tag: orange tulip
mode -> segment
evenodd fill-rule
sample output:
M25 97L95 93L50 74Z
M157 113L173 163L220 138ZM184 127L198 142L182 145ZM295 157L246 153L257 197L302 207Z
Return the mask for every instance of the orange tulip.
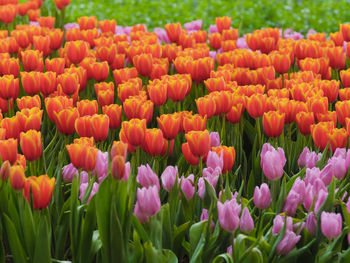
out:
M42 145L41 132L39 132L35 130L29 130L26 132L21 132L20 137L20 144L22 152L27 160L32 161L39 159L42 153Z
M221 43L223 39L221 34L219 33L212 33L214 34L209 34L208 39L209 37L209 43L212 49L217 50L221 48Z
M25 132L32 129L38 131L40 131L41 127L41 123L42 119L43 111L36 107L29 109L24 109L16 113L19 122L21 127L21 131Z
M12 164L14 164L16 162L17 158L17 139L11 139L13 138L5 140L3 139L0 140L0 155L2 162L8 161Z
M165 25L165 29L170 41L173 42L178 42L179 40L180 35L182 31L181 24L179 23L174 23L170 24L167 24Z
M263 127L265 132L268 137L278 137L282 134L284 126L285 118L285 113L281 113L277 111L269 111L269 112L263 114Z
M12 99L16 99L18 97L19 93L19 79L15 79L13 75L6 75L2 77L0 77L0 97L3 99L8 100L12 98Z
M67 55L69 59L72 63L80 63L87 55L88 48L88 44L86 42L79 40L75 41L66 42L66 45Z
M98 96L98 101L101 108L104 106L108 105L113 104L114 100L114 90L104 90L99 92L97 98Z
M329 139L332 152L335 152L336 148L345 148L347 143L348 138L348 134L346 130L347 129L342 128L338 129L339 128L335 128L329 131Z
M96 100L82 100L78 102L77 103L77 108L79 112L79 116L85 116L89 115L91 116L95 114L98 114L98 105Z
M197 165L199 164L199 160L196 156L195 157L191 151L188 143L183 143L182 146L182 152L187 162L192 165Z
M145 76L150 76L152 69L153 59L151 54L141 54L133 57L133 63L137 70L140 75Z
M69 107L73 107L73 99L70 99L64 96L56 96L58 97L49 98L51 97L45 98L45 103L46 111L50 120L54 122L55 120L55 112L57 112L61 111L61 110Z
M1 73L4 75L12 75L16 78L18 77L20 69L19 64L19 59L17 58L4 58L0 63L1 63L0 66Z
M122 129L125 134L127 140L132 146L136 147L141 145L144 139L146 130L146 120L135 119L131 119L130 121L122 123Z
M128 179L124 177L125 171L125 158L119 155L116 155L116 156L112 158L111 164L111 168L112 176L116 179L120 180L124 178L125 181Z
M154 156L160 155L162 153L164 142L163 134L161 130L159 129L153 128L155 129L146 129L145 132L144 140L142 144L142 149L148 154Z
M37 50L26 50L21 52L21 56L24 70L28 72L31 71L38 71L42 72L44 67L43 59L42 55L43 56L41 52Z
M229 172L232 168L234 164L235 160L235 151L234 147L220 146L216 147L212 147L211 150L215 152L220 157L222 153L223 155L223 168L222 173L224 173Z
M41 27L52 28L54 27L55 21L55 17L48 16L46 17L43 16L39 18L37 22L38 22Z
M73 108L69 107L70 108L65 108L58 111L59 112L54 111L55 121L56 126L59 132L67 135L74 134L75 130L75 121L78 119L79 115L77 108Z
M349 88L350 86L350 69L346 70L344 70L340 71L340 75L341 81L344 87L345 88Z
M26 178L25 176L24 169L21 167L23 166L15 165L10 167L10 183L13 189L17 190L21 190L23 189Z
M343 127L345 126L345 119L349 117L350 117L350 101L339 101L335 103L336 112L338 120Z
M114 44L113 44L109 46L100 46L96 47L96 55L97 57L101 62L106 61L107 61L110 66L113 62L117 54L117 46Z
M64 58L54 58L50 59L46 59L45 62L46 71L48 71L55 72L57 76L63 73L64 73L65 63L65 62Z
M327 56L329 59L329 65L334 69L342 69L345 67L346 61L346 54L343 50L343 47L333 47L327 49Z
M291 62L289 54L283 53L279 52L281 53L271 53L270 58L273 65L277 73L278 72L280 74L287 73L291 65Z
M8 24L12 23L16 16L18 12L18 10L17 5L11 4L7 4L0 6L0 21L2 21L4 23Z
M112 32L114 35L116 26L116 22L113 18L112 20L102 20L98 22L99 27L101 31L101 32L105 33L106 32Z
M257 118L262 116L265 111L266 105L266 99L267 99L266 95L256 94L255 94L250 97L246 97L246 104L245 106L249 114L252 118Z
M88 16L82 16L77 19L79 26L80 29L83 30L93 29L97 27L97 18L94 16L86 17Z
M340 89L339 92L339 96L341 101L348 100L350 100L350 88L343 88L345 89Z
M109 128L112 129L117 129L119 128L121 124L122 112L122 106L120 106L116 104L111 104L102 107L103 114L107 115L109 118Z
M61 85L63 91L66 95L70 96L77 92L78 89L79 91L79 78L77 74L75 73L63 73L57 77L57 83Z
M232 18L230 17L216 17L215 20L216 25L219 32L220 33L221 33L225 30L229 29L231 25Z
M138 73L136 69L137 68L125 68L121 69L115 70L113 72L114 79L116 84L118 85L129 80L130 79L138 77Z
M103 114L101 115L96 114L90 117L93 135L94 140L98 142L100 141L104 141L107 138L109 129L109 118L108 116Z
M148 93L151 101L153 102L155 106L160 106L164 104L166 102L167 98L167 85L164 83L160 81L154 81L150 82L147 88Z
M32 193L33 201L33 208L37 210L41 209L45 209L49 204L51 200L52 195L55 184L55 178L49 178L47 174L36 177L38 176L31 176L29 177L25 180L23 196L26 198L28 202L31 202L31 197L30 193Z
M219 77L221 78L210 78L205 81L204 82L205 85L209 93L213 92L214 91L222 91L226 89L226 83L223 77Z
M36 107L40 109L41 107L41 100L39 96L37 95L33 96L25 96L16 99L17 105L20 111L21 110L26 109L30 109Z
M63 31L61 29L57 28L53 29L52 29L48 32L48 36L50 39L50 48L51 50L55 50L59 49L62 45L63 41Z
M7 129L6 130L6 139L13 138L18 139L21 131L21 127L17 117L16 115L10 118L5 118L0 122L1 128Z
M197 108L198 111L201 116L204 117L206 116L209 120L216 112L216 105L214 100L208 96L204 96L206 97L202 97L195 100Z
M12 31L11 32L11 36L15 39L17 44L23 49L29 46L30 42L29 37L27 31L23 30L14 30Z
M40 72L33 71L31 72L22 72L20 73L21 77L22 86L24 90L27 94L31 96L37 94L40 90Z
M184 116L183 121L183 126L185 133L187 133L191 131L201 131L205 130L206 126L207 116L202 117L201 115L197 114L190 116Z
M320 113L316 114L316 118L318 122L327 122L331 121L333 122L335 127L336 127L337 123L337 116L335 111L328 111L325 113Z
M239 123L241 119L242 114L244 110L244 105L241 103L240 103L235 106L232 106L231 110L226 114L226 120L232 123Z
M175 139L178 134L180 130L181 121L181 117L176 113L172 114L164 114L157 118L158 125L163 134L164 138L168 140L172 140Z
M316 147L323 151L327 145L328 144L330 131L334 129L334 123L332 122L320 122L320 123L312 125L311 126L311 134Z
M208 153L210 149L210 139L209 132L206 130L202 131L191 131L185 134L186 139L188 143L190 150L193 154L194 156L202 158L206 156L207 156Z
M190 78L189 79L185 77L179 78L181 77L175 78L170 78L166 81L168 89L167 88L167 93L169 98L176 102L178 101L182 101L189 92L191 89L191 80L189 75L186 75Z
M327 97L322 97L324 98L309 98L307 101L308 110L314 112L315 114L320 113L326 113L328 109L328 101Z
M71 163L77 168L80 169L80 168L86 171L91 171L95 169L97 157L97 153L98 149L94 147L84 144L72 143L74 144L66 145L66 146L70 159Z
M121 141L113 141L113 142L110 153L112 159L116 156L120 156L125 160L127 156L127 144L126 144Z
M103 81L106 80L109 74L109 67L107 62L105 61L103 62L94 62L91 66L93 77L97 82Z
M43 56L45 56L45 57L51 54L52 50L50 48L50 42L51 40L49 36L33 36L33 40L34 50L38 50L38 51L42 52Z
M56 7L60 10L61 10L70 4L70 0L54 0Z

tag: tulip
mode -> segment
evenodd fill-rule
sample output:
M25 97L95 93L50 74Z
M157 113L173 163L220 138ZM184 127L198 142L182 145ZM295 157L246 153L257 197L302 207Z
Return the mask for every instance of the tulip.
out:
M77 178L79 175L79 173L72 163L70 163L62 168L62 177L63 181L67 183L72 182L74 177L76 176ZM88 182L88 174L84 171L83 170L80 174L80 183L84 183Z
M341 214L332 213L328 213L324 211L321 214L321 230L323 235L329 239L335 238L339 236L342 230L342 218Z
M278 215L274 218L273 222L272 235L274 235L279 234L283 227L284 227L285 221L285 217L283 216ZM287 217L286 223L287 223L286 227L286 231L292 231L293 229L293 222L291 217Z
M226 200L224 204L219 201L217 202L218 214L219 222L222 228L227 231L232 232L233 232L238 228L239 224L239 215L241 208L242 207L235 202L237 201L233 199L231 200Z
M167 167L163 172L161 176L162 184L163 187L166 191L171 192L175 184L177 177L178 173L178 169L177 166L167 166Z
M211 147L216 147L220 146L220 136L218 132L211 132L210 135L211 146L209 147L213 148Z
M282 254L280 255L285 255L289 253L299 241L301 237L300 235L297 235L292 231L287 230L283 238L279 243L276 249L277 253Z
M153 156L160 155L162 152L164 144L164 139L162 131L159 129L153 128L155 129L146 129L145 134L144 140L142 144L142 147L145 152Z
M265 143L263 146L261 153L261 166L265 175L268 179L273 181L277 180L283 176L283 168L286 162L285 154L284 153L283 149L279 147L277 151L275 148L274 148L269 144Z
M97 82L104 81L106 80L109 74L109 67L107 62L105 61L103 62L95 62L91 65L92 73L93 77Z
M142 165L139 167L138 168L137 181L142 187L146 187L147 188L151 186L156 186L159 192L160 189L159 180L157 175L153 172L151 167L147 164L146 166Z
M156 106L160 106L164 104L166 102L167 98L167 86L163 83L159 81L160 82L153 81L148 85L147 89L150 99L154 104Z
M17 190L21 190L23 189L26 178L25 175L24 170L22 167L22 166L15 165L10 167L10 183L13 189Z
M123 122L122 125L122 129L128 141L131 145L136 147L137 146L141 145L144 139L146 130L146 121L145 119L141 120L137 119L132 119L128 122Z
M311 126L311 134L314 142L317 148L320 148L321 151L323 151L327 145L329 140L329 132L334 129L334 123L332 122L319 122L318 124L312 125Z
M219 155L223 154L223 167L222 172L224 173L229 172L232 168L234 164L235 160L235 151L234 147L220 146L216 147L213 147L212 150L213 151L217 153L217 155Z
M0 179L4 182L5 182L9 179L10 175L10 171L11 165L9 161L4 161L1 166L0 171Z
M90 117L90 121L92 128L92 134L95 141L100 142L98 141L103 141L107 138L109 130L109 117L106 115L100 115L96 114Z
M209 133L206 129L205 131L189 131L191 132L185 134L185 136L191 151L195 156L202 158L207 155L210 149L210 138Z
M256 94L255 94L250 97L246 98L246 108L249 114L252 118L256 118L261 117L264 113L266 109L266 99L267 99L266 95Z
M67 135L72 134L75 132L75 123L76 121L79 117L79 113L77 109L75 108L65 108L67 109L63 109L58 112L54 112L55 119L55 123L57 128L60 133L65 134Z
M306 147L305 147L299 157L298 162L299 167L302 168L304 167L311 168L315 167L316 164L319 159L321 154L318 155L314 152L310 152L308 148Z
M60 48L63 42L63 37L64 33L61 29L57 28L53 29L51 29L48 33L48 35L50 39L50 49L55 50L56 50Z
M195 191L194 180L194 176L195 175L191 174L186 178L183 176L181 179L181 189L187 200L189 200L193 198Z
M42 175L38 177L34 176L29 177L25 182L24 189L24 197L28 200L26 201L31 202L30 192L32 192L33 202L33 208L37 210L46 208L49 204L51 200L52 195L55 184L55 178L50 178L46 175Z
M192 165L197 165L199 164L199 160L196 156L195 157L191 151L188 143L183 143L182 146L182 151L183 155L188 163Z
M191 131L201 131L205 130L206 126L207 118L206 116L203 117L197 114L196 115L186 116L183 119L183 127L185 131L185 133L187 133Z
M254 228L254 222L252 217L251 216L247 207L246 206L243 210L243 212L240 221L240 230L245 233L247 233L251 232Z
M53 58L51 59L46 59L45 62L46 71L49 72L55 72L57 76L63 73L64 73L65 63L64 58Z
M80 169L81 168L86 171L91 171L95 168L96 164L97 154L97 149L91 146L84 144L72 143L74 144L66 145L66 148L69 154L70 160L76 168Z
M256 186L254 192L254 197L253 199L255 206L259 208L260 209L267 209L269 206L271 202L271 195L270 190L267 184L265 183L263 183L260 187Z
M310 212L307 217L306 222L306 228L312 236L314 236L316 232L317 222L315 216L316 215L312 212Z
M103 114L107 115L109 118L109 128L112 129L117 129L119 128L121 124L122 114L122 106L116 105L118 104L111 104L109 105L103 106L102 109Z
M39 132L35 130L29 130L26 132L21 132L20 137L20 143L21 149L26 159L26 160L33 161L39 159L42 153L42 143L41 132Z
M150 76L150 75L152 71L152 67L153 61L152 54L141 54L133 57L133 63L137 70L140 75L145 76Z
M222 17L216 17L215 19L215 23L217 28L219 32L220 33L221 33L225 30L229 29L231 25L232 18L231 17L227 17L226 16Z
M175 139L180 130L181 118L178 114L164 114L159 117L157 117L157 119L158 125L161 130L163 133L164 138L170 140Z
M87 52L88 46L86 42L79 40L75 41L71 41L66 43L67 56L72 63L79 63L87 56Z
M148 221L148 218L158 213L160 209L161 205L157 188L156 186L152 186L148 188L137 189L137 200L134 211L135 216L143 223ZM146 221L143 219L147 219Z
M280 113L276 111L269 111L268 113L264 113L263 118L263 127L265 132L268 137L278 137L282 134L284 126L285 117L285 113Z
M18 97L19 93L19 80L14 78L13 75L6 75L2 77L0 77L0 97L5 100L14 99L15 99Z
M171 24L166 24L165 27L166 32L168 37L171 42L178 42L179 40L180 35L182 31L181 24L179 23L175 23Z
M124 157L120 155L115 155L117 156L112 157L111 167L112 173L112 175L114 178L119 180L124 179L125 183L127 180L127 176L125 176L126 168L125 159Z
M35 50L27 50L22 52L21 53L21 54L23 65L24 70L28 72L33 71L38 71L42 72L43 70L44 64L41 51Z
M287 215L292 216L295 214L299 203L301 199L301 196L296 192L292 189L287 196L285 201L283 211L287 213Z
M0 155L1 159L3 162L8 161L12 164L13 164L16 162L17 158L17 141L18 140L10 138L12 139L2 140L0 140Z

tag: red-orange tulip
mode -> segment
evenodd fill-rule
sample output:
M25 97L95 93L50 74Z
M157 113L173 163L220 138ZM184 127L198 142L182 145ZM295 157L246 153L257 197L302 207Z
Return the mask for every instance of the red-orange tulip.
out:
M66 43L67 56L72 63L80 63L87 55L88 48L88 44L86 42L79 40L75 41L71 41Z
M130 121L122 123L122 129L124 132L127 140L132 146L136 147L141 145L143 141L145 136L146 126L146 121L145 119L139 120L141 119L131 119Z
M80 169L80 168L86 171L91 171L95 169L97 157L97 153L98 149L94 147L84 144L72 143L74 144L66 145L66 148L69 154L70 160L76 168Z
M334 123L332 122L320 122L320 123L312 125L311 126L311 134L316 147L323 151L327 145L329 141L329 137L330 131L334 129Z
M284 126L285 118L285 114L277 111L269 111L269 112L263 114L263 127L265 132L268 137L278 137L282 134Z
M210 149L210 139L209 132L206 130L202 131L191 131L185 134L186 139L188 143L190 150L193 154L194 156L202 158L206 156L207 156L208 153Z
M21 127L21 131L25 132L32 129L38 131L40 131L41 127L41 123L42 119L43 111L36 107L29 109L24 109L16 113L19 122Z
M25 109L30 109L36 107L40 109L41 107L41 100L39 96L37 95L33 96L25 96L16 99L17 105L20 111L21 110L27 108Z
M154 156L159 155L162 153L164 142L163 134L161 130L159 129L153 128L155 129L146 129L145 132L144 140L142 144L142 149L148 154Z
M69 107L61 110L57 112L56 111L54 112L55 116L55 123L57 128L60 133L68 135L73 134L74 134L75 130L75 122L79 116L79 113L77 109Z
M122 110L122 106L120 106L116 104L111 104L102 107L103 114L107 115L109 118L109 128L112 129L117 129L121 126Z
M158 125L160 129L163 133L164 138L168 140L172 140L175 139L179 132L182 119L181 118L177 113L173 113L175 114L164 114L157 118Z
M47 174L36 177L38 176L32 176L28 177L25 181L23 194L27 201L31 203L31 194L29 193L32 193L33 200L33 208L37 210L41 209L45 209L49 204L51 200L52 195L55 184L55 178L49 178Z
M25 176L24 169L21 167L23 166L15 165L10 167L10 183L14 190L21 190L23 189L26 178Z
M17 139L11 139L13 138L5 140L0 140L0 155L2 162L8 161L12 164L14 164L16 162L17 158Z
M222 173L224 173L229 172L232 168L234 164L235 160L235 151L234 147L220 146L216 147L212 147L211 150L215 152L220 157L222 153L223 155L223 168Z
M30 72L22 72L20 73L21 77L22 86L24 90L27 94L31 96L36 94L39 93L40 89L40 72L34 71Z
M22 152L26 159L26 160L33 161L39 159L42 153L42 145L41 132L39 132L35 130L29 130L26 132L21 132L20 137L20 144Z

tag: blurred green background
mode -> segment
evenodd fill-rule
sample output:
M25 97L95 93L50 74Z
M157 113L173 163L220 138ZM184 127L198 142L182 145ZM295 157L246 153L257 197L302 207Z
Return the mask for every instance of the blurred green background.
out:
M313 29L317 31L332 32L339 30L339 23L350 22L350 0L236 0L186 0L182 1L172 0L163 1L157 0L71 0L71 5L66 9L67 22L75 22L77 17L85 15L89 16L94 15L99 19L113 18L117 20L118 25L125 26L140 23L145 23L149 29L157 27L163 27L166 23L178 21L184 23L197 19L202 19L204 28L208 28L210 24L214 24L216 16L230 16L233 20L233 26L241 29L242 34L262 27L272 27L276 26L286 28L292 28L305 34L309 29ZM52 4L53 0L46 0L48 5Z

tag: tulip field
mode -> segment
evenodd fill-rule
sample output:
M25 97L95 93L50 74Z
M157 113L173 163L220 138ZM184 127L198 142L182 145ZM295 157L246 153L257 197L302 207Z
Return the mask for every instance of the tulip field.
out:
M296 31L275 24L245 32L233 17L222 14L205 21L198 19L179 22L170 18L150 24L119 24L118 17L103 18L80 9L80 15L72 22L70 9L76 12L78 3L68 0L0 0L0 262L31 263L94 263L136 262L155 263L205 263L350 262L350 24L339 18L335 29Z

